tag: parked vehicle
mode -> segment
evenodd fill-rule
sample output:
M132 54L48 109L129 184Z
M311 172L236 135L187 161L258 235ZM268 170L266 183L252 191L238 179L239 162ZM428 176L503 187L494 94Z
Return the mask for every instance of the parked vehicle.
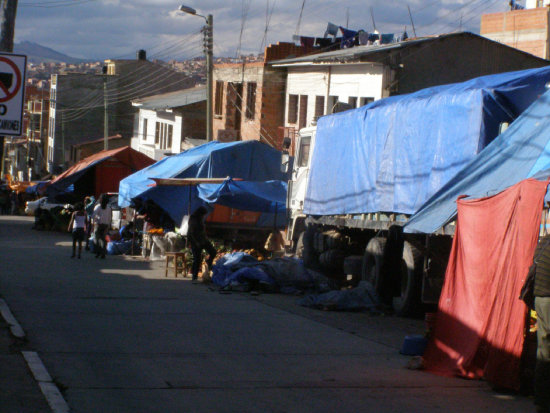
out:
M287 208L289 212L288 240L295 254L303 258L306 266L315 268L336 279L352 284L362 280L369 280L398 315L414 314L423 308L422 304L437 303L454 234L454 222L449 223L432 234L404 233L403 227L411 216L499 134L500 130L511 122L544 92L548 76L532 77L539 69L477 78L460 84L429 88L409 95L395 96L374 102L364 107L319 118L318 125L300 130L294 144L295 161L288 190ZM512 92L511 85L521 86L521 94Z
M54 202L50 202L47 197L42 197L37 200L33 201L27 201L25 207L25 214L30 215L34 215L39 206L41 209L50 210L56 207L66 207L67 204L56 203Z

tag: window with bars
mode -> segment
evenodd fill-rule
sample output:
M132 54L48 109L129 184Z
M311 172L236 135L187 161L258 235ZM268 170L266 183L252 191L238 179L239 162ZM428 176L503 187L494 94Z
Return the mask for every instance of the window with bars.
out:
M147 131L148 121L147 119L143 119L143 124L142 139L145 140L147 139Z
M289 95L288 104L288 113L287 117L288 119L288 123L296 124L297 123L298 111L298 95L291 94Z
M316 96L315 105L315 111L314 115L315 119L316 119L324 115L325 103L325 96Z
M224 82L222 81L216 81L215 101L214 108L214 113L215 115L219 115L221 116L223 112L223 94Z
M256 86L257 86L256 82L249 82L247 85L247 93L246 108L245 117L248 119L254 119L255 115L256 93Z
M352 108L356 108L357 106L357 102L358 98L353 96L349 96L351 97L348 97L348 103Z
M374 101L375 100L374 97L362 97L360 100L360 106L364 106Z
M173 128L173 125L169 124L168 126L167 133L167 140L166 149L171 149L172 147Z
M308 96L306 95L300 95L300 99L299 118L299 122L298 126L300 129L305 127L307 123L307 114Z

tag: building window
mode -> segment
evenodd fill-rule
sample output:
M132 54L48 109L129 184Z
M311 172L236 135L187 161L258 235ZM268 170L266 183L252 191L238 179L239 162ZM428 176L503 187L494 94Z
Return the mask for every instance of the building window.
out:
M357 106L357 97L350 96L348 99L348 103L352 108L356 108Z
M308 165L310 148L311 141L311 137L307 136L300 138L300 142L298 156L298 162L297 162L299 167L305 167Z
M328 101L328 108L327 110L329 114L335 113L333 112L335 111L338 101L338 96L329 96Z
M298 95L289 94L288 105L288 113L287 117L288 119L288 123L295 124L297 123L297 117L298 111L297 113L298 105Z
M373 97L361 97L360 102L360 106L364 106L368 104L369 104L375 100Z
M160 142L161 124L160 122L156 122L155 135L155 145L158 145Z
M166 149L170 149L171 151L172 145L173 127L174 126L170 124L168 125L167 134L167 142Z
M307 123L307 112L308 96L306 95L300 95L300 100L299 98L300 103L299 114L299 124L298 126L300 129L305 127Z
M147 119L143 119L143 124L142 139L145 140L147 139L147 131L148 121Z
M315 120L320 117L324 115L325 100L325 96L316 96L315 105L315 112L314 114Z
M256 94L256 82L249 82L247 85L247 92L246 111L245 115L247 119L254 119L255 114Z
M221 116L223 111L222 112L223 104L223 89L224 85L223 81L216 81L216 85L215 102L214 114L217 115Z

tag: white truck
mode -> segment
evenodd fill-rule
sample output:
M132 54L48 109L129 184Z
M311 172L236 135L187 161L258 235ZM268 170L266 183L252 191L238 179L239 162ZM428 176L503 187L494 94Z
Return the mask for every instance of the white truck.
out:
M525 71L488 76L459 84L431 88L408 95L396 96L380 100L361 108L322 117L316 125L300 130L294 142L294 164L288 190L287 206L289 219L287 241L297 256L302 257L306 266L314 268L343 283L353 283L368 279L398 315L411 315L424 309L426 304L437 304L454 232L453 221L431 234L403 233L403 226L413 214L500 133L504 125L508 125L542 94L550 74L549 70L535 69Z

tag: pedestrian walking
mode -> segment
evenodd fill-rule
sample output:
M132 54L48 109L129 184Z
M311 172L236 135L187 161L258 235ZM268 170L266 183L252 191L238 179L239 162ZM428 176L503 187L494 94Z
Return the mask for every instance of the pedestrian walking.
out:
M106 194L102 194L99 201L99 204L95 206L94 211L92 216L92 220L95 226L94 236L96 248L96 258L100 257L104 259L106 254L106 237L108 229L110 228L112 216L112 211L108 204L109 199Z
M84 200L84 205L85 211L87 215L87 222L85 234L85 249L87 252L90 248L89 247L89 240L91 233L92 228L93 226L91 220L91 218L93 214L94 209L95 199L93 196L87 196Z
M202 261L202 253L203 249L207 251L209 255L206 262L210 271L213 262L217 252L206 236L205 223L205 219L208 212L206 208L201 206L189 217L187 236L190 242L193 256L192 273L192 282L198 282L198 274Z
M537 314L537 355L535 371L535 402L537 413L550 413L550 235L548 235L539 243L539 247L544 249L536 251L537 263L536 268L534 289L535 301L535 310Z
M16 191L12 191L10 194L11 211L11 215L18 215L19 211L19 202L18 195Z
M87 215L82 204L80 203L75 205L75 210L72 214L68 228L69 233L72 231L72 253L71 258L75 258L76 246L78 242L78 258L81 259L82 242L84 239L87 221Z

